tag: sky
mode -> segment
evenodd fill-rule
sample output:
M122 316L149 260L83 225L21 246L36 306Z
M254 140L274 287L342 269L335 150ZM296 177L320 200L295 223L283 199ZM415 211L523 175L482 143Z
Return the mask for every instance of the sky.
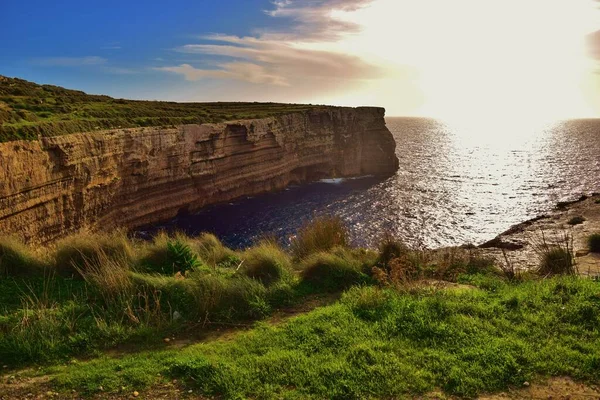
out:
M600 2L593 0L277 0L113 1L78 1L0 0L0 33L5 40L0 41L0 74L121 98L184 101L265 101L345 105L374 105L386 107L388 115L417 115L450 118L495 118L510 115L520 118L560 118L600 116L600 34L592 34L600 30Z

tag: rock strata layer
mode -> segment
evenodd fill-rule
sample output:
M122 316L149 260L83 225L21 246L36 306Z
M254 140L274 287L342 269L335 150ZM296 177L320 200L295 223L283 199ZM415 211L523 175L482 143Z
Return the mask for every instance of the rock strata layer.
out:
M171 218L181 213L195 211L206 205L283 188L291 183L299 183L325 177L341 177L365 175L391 175L399 168L393 137L385 125L384 110L380 108L340 108L330 107L264 119L244 120L218 124L184 125L173 128L141 128L100 131L45 138L34 141L16 141L0 144L0 235L14 234L31 243L48 243L68 234L84 230L97 231L123 227L129 229Z

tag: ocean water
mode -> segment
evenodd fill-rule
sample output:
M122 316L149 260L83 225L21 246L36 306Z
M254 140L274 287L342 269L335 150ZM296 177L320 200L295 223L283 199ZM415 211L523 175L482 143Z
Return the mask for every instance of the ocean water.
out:
M285 244L307 220L317 215L337 215L346 222L354 244L373 247L385 232L392 233L412 245L435 247L468 243L481 244L513 225L548 211L559 201L574 199L585 193L600 192L600 120L575 120L541 124L514 124L504 121L453 123L421 118L386 118L387 125L396 140L400 168L395 175L384 180L372 177L326 180L288 188L282 191L207 207L196 214L179 217L144 230L140 234L147 235L159 229L184 231L192 235L206 231L215 233L228 245L235 248L247 247L263 235L275 235Z

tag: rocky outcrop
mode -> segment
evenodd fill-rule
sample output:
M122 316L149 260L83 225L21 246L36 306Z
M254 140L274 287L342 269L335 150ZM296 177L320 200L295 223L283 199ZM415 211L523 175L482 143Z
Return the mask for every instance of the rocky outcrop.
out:
M394 140L385 125L383 108L343 108L329 107L275 117L216 124L185 125L174 128L140 128L100 131L45 138L34 141L16 141L0 144L0 235L15 234L32 243L46 243L80 230L107 230L119 227L132 228L174 217L179 213L193 211L209 204L282 188L291 183L298 183L325 177L392 174L398 167Z

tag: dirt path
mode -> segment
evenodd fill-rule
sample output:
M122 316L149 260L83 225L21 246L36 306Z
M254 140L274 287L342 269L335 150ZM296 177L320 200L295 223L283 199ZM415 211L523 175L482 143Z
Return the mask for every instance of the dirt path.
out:
M579 273L584 276L600 276L600 254L589 253L587 246L587 237L593 233L600 233L600 195L596 195L570 203L566 203L547 214L514 226L494 239L482 245L484 254L492 256L500 263L505 263L501 248L505 249L508 258L518 269L536 269L539 264L539 256L535 249L535 245L543 240L549 243L560 243L564 241L564 235L568 236L573 245L575 260ZM567 223L574 217L580 216L586 219L582 224L573 225Z
M502 393L483 396L479 399L486 400L531 399L557 400L561 399L566 400L592 400L600 399L600 389L598 386L579 383L567 377L558 377L531 384L526 387L510 390Z

